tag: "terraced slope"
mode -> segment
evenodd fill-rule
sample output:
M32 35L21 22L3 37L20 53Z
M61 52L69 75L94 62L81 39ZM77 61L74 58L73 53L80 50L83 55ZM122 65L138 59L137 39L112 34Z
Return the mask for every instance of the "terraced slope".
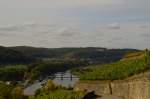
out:
M127 78L134 75L139 74L148 70L150 70L150 51L142 51L144 52L139 52L126 55L131 57L127 58L125 58L120 61L110 64L102 65L92 66L88 68L84 69L78 69L74 71L75 74L79 76L81 80L115 80Z

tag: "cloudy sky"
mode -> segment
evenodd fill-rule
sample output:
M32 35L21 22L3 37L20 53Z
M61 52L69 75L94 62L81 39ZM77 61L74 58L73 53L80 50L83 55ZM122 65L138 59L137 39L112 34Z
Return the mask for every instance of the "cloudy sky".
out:
M137 48L141 49L150 48L150 10L149 12L150 6L150 0L0 0L0 45L7 46L18 46L23 45L41 47L88 47L86 46L95 47L120 48Z

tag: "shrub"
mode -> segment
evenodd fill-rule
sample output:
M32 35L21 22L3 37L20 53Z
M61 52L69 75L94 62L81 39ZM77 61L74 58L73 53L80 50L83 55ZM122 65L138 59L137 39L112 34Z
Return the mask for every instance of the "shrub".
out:
M43 89L47 94L49 91L53 91L57 89L56 85L50 80L48 80L48 81L45 85Z
M24 95L23 94L23 88L21 87L17 87L13 89L11 93L11 98L14 99L23 99Z

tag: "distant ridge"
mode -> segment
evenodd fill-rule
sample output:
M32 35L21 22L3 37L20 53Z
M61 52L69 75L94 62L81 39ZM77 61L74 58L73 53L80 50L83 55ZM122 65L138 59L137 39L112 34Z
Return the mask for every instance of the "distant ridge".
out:
M0 64L4 64L17 63L27 63L32 61L33 59L33 58L19 51L11 49L7 47L0 46Z
M14 50L22 53L28 56L38 59L70 59L85 60L90 62L91 63L103 63L116 61L121 59L125 53L130 52L138 51L135 49L109 49L101 47L81 47L59 48L45 48L39 47L23 46L15 46L13 47L6 47L12 50Z

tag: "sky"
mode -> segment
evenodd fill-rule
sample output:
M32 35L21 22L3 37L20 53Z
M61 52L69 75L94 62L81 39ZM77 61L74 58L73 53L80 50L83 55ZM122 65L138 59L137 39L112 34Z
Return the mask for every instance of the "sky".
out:
M0 0L0 45L5 46L22 46L27 45L25 46L46 47L50 48L69 47L97 47L118 48L134 48L141 49L150 48L150 10L149 12L150 6L150 0Z

